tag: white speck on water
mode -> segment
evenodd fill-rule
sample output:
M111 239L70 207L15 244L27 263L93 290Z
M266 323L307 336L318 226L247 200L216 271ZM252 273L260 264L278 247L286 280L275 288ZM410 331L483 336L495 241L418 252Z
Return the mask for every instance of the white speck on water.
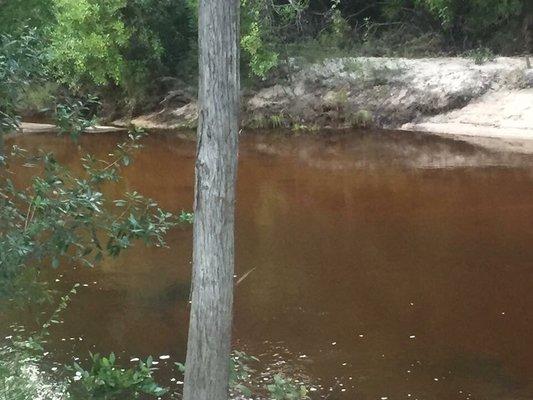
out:
M332 342L331 345L335 346L337 343L338 342Z
M384 396L379 399L383 400L387 400L389 398L385 396Z
M414 335L410 335L409 337L410 339L414 339L417 337Z
M81 376L74 376L73 379L74 381L78 381L81 380Z
M6 336L5 339L8 340L12 339L13 336L9 335L11 336Z
M55 279L55 282L60 282L60 279Z
M345 366L348 364L345 362L341 364L343 365L341 366Z
M130 362L135 362L139 361L139 358L135 357L135 358L130 359Z
M311 386L310 391L313 392L317 391L317 388L313 387L312 388Z
M410 306L414 306L414 302L410 302Z
M90 285L86 284L81 285L84 287L88 287Z
M346 388L342 388L344 389L341 389L341 392L346 392Z
M364 334L359 334L360 339L361 338L364 338Z
M168 355L162 355L158 358L161 360L171 359L170 358L170 356Z
M407 373L411 373L411 370L407 370Z
M438 378L434 378L434 382L435 380L436 382L440 380Z
M303 359L307 358L307 355L303 354L304 355L300 355L299 358Z
M153 360L152 365L157 365L160 363L158 361L154 361Z
M505 312L501 312L501 315L505 315Z
M56 367L52 367L51 370L55 372L56 371L59 369Z
M176 384L181 385L183 385L183 381L177 381Z
M75 375L77 376L81 376L82 375L80 371L76 371Z
M171 382L175 382L176 380L176 378L171 378L170 380Z

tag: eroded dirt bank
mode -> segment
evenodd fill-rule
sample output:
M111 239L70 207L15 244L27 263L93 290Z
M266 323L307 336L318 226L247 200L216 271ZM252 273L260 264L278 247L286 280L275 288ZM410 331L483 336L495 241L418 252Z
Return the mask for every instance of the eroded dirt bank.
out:
M525 60L520 58L499 58L481 65L476 65L473 60L461 58L438 58L416 59L388 58L339 58L311 64L293 60L287 79L257 90L249 90L243 93L243 126L256 128L285 127L293 129L340 128L359 126L426 131L439 133L498 137L527 140L533 137L533 70L527 70ZM196 101L181 96L179 91L168 97L162 110L133 119L134 124L148 128L176 128L195 127L197 118Z

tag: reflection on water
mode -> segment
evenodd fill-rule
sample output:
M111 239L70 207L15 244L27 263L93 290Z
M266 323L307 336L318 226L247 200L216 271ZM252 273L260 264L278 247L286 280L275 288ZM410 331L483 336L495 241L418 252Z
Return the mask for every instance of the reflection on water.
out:
M333 387L330 399L531 399L533 395L533 295L531 291L533 283L533 177L530 160L515 156L493 154L466 144L424 135L378 132L324 137L244 136L241 141L237 221L237 267L239 275L256 268L236 290L235 343L253 353L278 362L280 356L303 369L328 392ZM97 269L62 269L61 283L65 288L78 279L87 285L74 301L58 333L57 348L68 342L78 355L88 350L125 352L124 357L170 354L170 361L159 365L166 380L170 377L172 362L184 360L188 314L187 304L190 274L191 228L181 228L168 237L169 249L147 249L141 246ZM171 135L154 135L146 139L145 147L117 190L138 190L172 211L192 208L194 142ZM79 147L62 138L29 135L16 140L21 147L53 149L61 160L73 164L86 152L105 154L118 139L114 136L96 135L82 139Z

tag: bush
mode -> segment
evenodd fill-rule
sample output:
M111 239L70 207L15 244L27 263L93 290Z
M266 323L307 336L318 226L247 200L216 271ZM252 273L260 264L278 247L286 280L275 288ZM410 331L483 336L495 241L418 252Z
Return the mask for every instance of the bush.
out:
M161 387L154 381L152 364L153 360L150 356L144 363L141 359L135 368L123 368L116 364L116 358L113 352L108 357L104 357L97 354L90 354L91 368L86 370L76 362L70 370L75 372L75 381L79 381L83 389L90 398L107 399L122 399L126 398L131 399L137 398L143 394L158 396L165 394L167 390Z
M496 57L494 54L490 49L486 48L478 48L476 49L470 50L465 53L465 56L469 58L477 65L482 65L488 62L493 61Z
M31 82L37 80L42 76L43 54L39 48L40 40L35 30L25 30L25 31L17 36L6 34L0 35L0 141L3 134L17 129L19 124L19 120L16 114L16 110L25 94ZM3 153L0 147L0 155Z

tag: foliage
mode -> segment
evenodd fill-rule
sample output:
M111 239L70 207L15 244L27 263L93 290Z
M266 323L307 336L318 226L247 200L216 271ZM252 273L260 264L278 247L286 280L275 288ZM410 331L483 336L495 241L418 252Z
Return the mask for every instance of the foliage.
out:
M103 2L95 0L53 0L53 9L55 20L49 31L51 60L51 64L56 74L62 82L72 86L76 86L93 82L99 85L103 85L111 81L116 83L120 82L124 59L121 52L126 45L130 35L120 17L120 11L126 6L126 0L110 0Z
M122 17L126 26L130 33L130 40L124 56L128 62L140 62L150 69L164 69L163 73L169 73L173 75L185 67L184 61L195 63L189 56L194 52L196 45L197 28L195 3L191 0L129 0L122 12Z
M39 39L34 29L27 29L18 36L6 34L0 35L0 135L6 132L12 131L18 128L19 120L16 116L15 110L26 89L31 81L41 76L41 71L43 55L38 47Z
M350 122L353 128L365 128L371 125L373 118L372 113L366 110L359 110L350 116Z
M0 366L0 397L11 400L75 398L86 399L90 398L101 399L113 399L136 398L143 394L158 396L163 395L166 391L155 382L153 377L152 358L148 358L146 362L140 361L135 368L125 369L117 365L115 356L112 352L109 357L103 357L98 354L90 354L91 367L87 371L78 363L65 367L66 371L75 372L73 382L60 375L61 370L54 377L50 372L43 374L43 368L49 369L49 364L45 360L45 348L53 326L61 323L61 315L67 308L72 298L77 293L78 283L66 294L61 296L58 305L47 320L35 331L29 335L26 334L26 328L22 326L13 326L13 335L8 336L9 342L0 347L0 355L2 359ZM58 371L57 367L51 370Z
M469 0L465 2L464 0L417 0L416 3L420 6L425 7L438 18L446 29L452 29L455 24L464 24L464 29L478 35L483 33L489 28L512 16L517 16L521 13L523 5L523 0Z
M76 362L70 369L75 372L75 380L80 382L84 390L90 398L109 399L137 398L142 394L146 394L154 396L160 396L166 393L166 389L162 388L154 381L152 364L153 360L150 356L144 363L141 359L135 368L123 368L116 364L116 358L113 352L107 358L98 354L90 354L91 368L86 370Z
M308 393L307 389L302 385L295 384L292 379L288 378L282 374L276 374L273 379L273 382L267 385L267 389L269 393L269 398L273 400L303 400L308 399L307 393Z
M282 373L277 373L267 378L255 379L258 372L251 368L250 364L259 362L259 359L244 352L236 350L232 352L230 359L230 381L229 383L230 391L233 395L242 396L248 398L259 395L259 398L267 398L271 400L308 400L308 391L305 385L295 383L294 380ZM181 373L184 373L186 367L180 363L175 363Z
M404 55L432 55L447 50L460 52L485 46L495 51L520 51L520 19L529 0L389 0L385 1L337 0L322 1L314 0L241 0L241 19L243 64L255 78L265 79L281 64L289 65L288 58L300 54L295 50L300 46L309 52L323 52L325 56L336 56L338 51L377 56ZM106 86L112 89L118 84L126 98L125 105L130 111L141 110L154 105L158 91L167 90L161 78L169 76L190 80L196 71L197 0L112 0L103 2L98 0L11 0L4 5L0 17L0 32L19 36L26 26L32 27L39 38L40 46L48 55L47 63L54 74L50 77L81 91L98 86Z
M23 92L21 97L17 103L17 109L19 113L25 116L31 115L32 116L46 116L55 110L55 103L59 93L61 90L60 86L55 82L43 81L37 81L33 79Z
M269 119L269 123L270 127L275 128L280 128L284 126L287 122L287 120L283 113L278 113L280 114L275 114L270 116Z
M257 76L264 79L271 70L279 64L281 44L288 39L289 34L298 29L302 15L308 7L310 0L296 0L285 3L280 3L269 0L241 0L242 19L241 24L242 29L241 44L245 58L252 73Z
M122 199L110 200L103 194L102 185L119 180L121 169L131 164L134 151L140 148L139 140L144 134L141 130L132 130L127 139L104 159L97 159L89 154L81 160L83 172L80 176L59 163L53 154L40 151L34 155L16 146L0 158L0 296L10 304L52 302L52 292L41 278L40 271L48 266L56 268L64 261L94 266L106 255L116 256L139 240L155 246L165 246L164 235L177 224L192 221L192 215L185 212L178 218L160 209L157 203L135 192L124 194ZM60 323L59 316L66 308L78 284L71 291L62 297L57 308L38 330L27 337L25 328L13 325L15 337L5 337L12 342L0 347L0 395L10 399L55 398L66 393L67 381L54 382L51 376L44 375L40 368L45 355L44 348L52 326ZM35 30L30 30L16 37L4 34L0 39L0 133L18 128L19 119L16 114L24 89L41 77L44 58L39 48L42 43ZM85 388L97 397L102 392L105 399L118 395L135 396L141 392L158 396L164 392L153 380L150 360L131 370L116 369L113 358L92 356L93 366L90 371L78 370ZM96 98L87 96L85 100L76 99L57 106L56 121L61 133L67 133L76 138L88 127L93 125L95 110L98 105ZM72 84L91 79L95 81L110 77L102 64L101 75L83 75L93 61L74 51L55 59L60 53L53 53L53 66L66 83ZM62 15L63 23L71 28L96 23L92 15L107 16L119 2L79 2L71 15ZM94 41L81 49L99 48L98 37L88 36ZM54 5L68 6L68 1L56 0ZM65 69L70 55L72 63L70 72ZM105 27L101 38L109 39ZM59 29L52 34L68 33ZM55 12L66 10L56 7ZM60 35L53 38L60 41Z
M115 151L109 154L108 159L97 159L90 155L82 159L84 176L78 177L58 162L52 154L43 152L34 156L15 146L10 153L9 162L0 172L0 283L7 291L29 269L39 268L47 261L56 269L63 258L73 264L80 263L93 267L106 255L117 256L137 240L157 246L165 246L164 235L179 222L172 214L161 210L155 202L135 192L125 194L123 198L112 201L106 198L99 187L104 183L118 181L120 169L132 163L132 152L140 147L138 141L142 133L133 131L129 135L127 141L118 145ZM28 186L20 190L13 178L12 166L18 161L22 168L28 168L34 171Z
M158 94L169 89L165 83L166 77L177 77L195 82L197 73L197 32L196 11L192 0L128 0L125 7L121 11L121 18L129 34L129 40L122 52L124 60L120 84L121 88L119 102L123 102L123 108L128 112L132 113L145 111L156 105L159 100Z
M89 95L84 99L67 99L66 104L59 104L56 106L55 119L55 123L59 130L60 134L69 134L74 141L77 141L81 134L86 130L96 124L96 111L100 105L98 98L94 96Z
M61 379L55 379L51 376L43 374L42 368L45 356L44 347L50 334L50 328L54 325L60 323L60 315L67 307L73 295L77 294L78 283L66 294L61 296L58 305L47 320L35 331L28 336L24 326L12 325L13 334L5 338L10 342L3 344L0 348L0 357L2 361L0 365L0 395L2 399L18 400L35 399L45 399L67 398L67 382Z
M0 34L8 34L17 36L24 32L26 27L30 27L35 28L38 34L42 34L43 30L50 22L53 18L51 11L51 0L10 0L0 2L1 11L0 16Z
M194 220L194 214L190 212L182 211L179 216L179 222L182 223L192 224Z
M253 371L249 366L250 362L259 361L256 357L251 356L241 351L234 351L230 358L230 383L229 381L230 390L248 397L252 396L252 390L248 384L251 378Z
M494 60L496 56L494 54L490 49L486 48L478 48L476 49L470 50L465 53L465 55L473 61L476 65L481 65Z

